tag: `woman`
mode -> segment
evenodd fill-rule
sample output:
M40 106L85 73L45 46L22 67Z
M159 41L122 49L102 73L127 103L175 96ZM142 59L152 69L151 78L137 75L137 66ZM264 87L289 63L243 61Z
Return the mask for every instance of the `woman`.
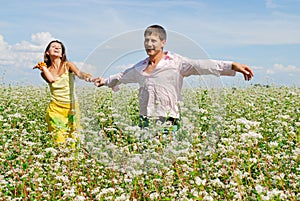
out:
M47 109L46 118L48 126L48 130L54 134L55 140L58 143L66 143L66 138L71 138L76 142L76 131L79 131L81 127L80 124L80 113L78 104L75 97L74 90L74 74L79 78L89 82L91 82L92 76L79 70L71 61L67 61L65 48L62 42L55 40L49 43L45 50L44 55L44 62L39 62L34 68L38 68L42 71L41 75L45 81L49 84L51 95L51 101ZM74 149L75 144L72 142L72 146Z

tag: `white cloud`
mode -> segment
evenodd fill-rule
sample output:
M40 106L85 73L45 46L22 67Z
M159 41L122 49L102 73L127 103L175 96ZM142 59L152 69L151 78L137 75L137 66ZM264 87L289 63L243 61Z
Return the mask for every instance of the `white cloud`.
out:
M266 8L271 9L275 8L280 7L280 5L276 3L275 4L273 0L266 0L265 3Z
M0 37L0 51L2 51L8 48L8 43L6 42L5 41L3 36L1 34Z
M43 52L46 46L50 41L54 39L49 32L39 32L41 33L32 34L31 39L31 41L22 41L19 43L17 43L11 47L17 54L18 51L23 52L21 51L32 52Z
M49 40L52 40L53 38L49 32L39 32L41 33L32 34L31 38L32 42L36 43L36 44L44 46L50 42Z
M11 48L8 44L4 39L4 38L1 34L0 36L0 65L6 65L11 64L10 61L11 63L14 59L14 57L11 53Z
M300 73L300 68L297 67L293 65L289 65L285 66L282 64L274 64L273 68L269 69L266 70L266 73L272 75L270 74L281 73L286 73L290 76L291 76L295 75L292 73Z
M42 33L32 34L31 41L22 41L18 43L11 45L10 45L5 41L3 36L1 34L0 37L0 65L11 65L11 68L26 67L30 64L30 67L39 60L41 60L43 56L43 52L48 42L53 39L50 33L48 32L40 32Z
M2 35L0 35L0 68L1 72L5 75L4 77L5 81L10 82L14 82L18 80L36 81L37 77L40 74L35 72L32 69L35 64L43 59L44 50L48 42L53 39L50 33L46 32L42 32L40 33L32 34L31 41L22 41L18 43L11 45L7 43Z
M285 66L281 64L274 64L274 70L278 72L300 72L300 68L297 68L297 67L293 65L289 65Z

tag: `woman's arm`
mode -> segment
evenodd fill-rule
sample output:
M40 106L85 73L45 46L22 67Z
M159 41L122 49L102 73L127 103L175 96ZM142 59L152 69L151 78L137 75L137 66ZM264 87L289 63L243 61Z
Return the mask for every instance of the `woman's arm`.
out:
M42 70L41 75L44 80L49 83L51 83L55 82L55 78L53 76L50 72L48 68L47 67L43 67Z
M54 76L51 74L48 68L46 63L44 62L40 62L35 66L32 68L35 69L37 68L41 70L41 75L44 80L49 83L53 83L55 80Z
M88 82L91 82L92 80L92 75L79 70L74 63L70 62L67 62L67 64L69 71L73 72L79 79L82 79Z

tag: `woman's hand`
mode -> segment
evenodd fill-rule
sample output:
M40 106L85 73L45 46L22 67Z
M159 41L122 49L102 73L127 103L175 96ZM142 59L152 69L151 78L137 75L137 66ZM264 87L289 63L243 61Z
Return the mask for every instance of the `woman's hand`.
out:
M87 82L92 82L92 75L87 73L83 73L83 79Z
M33 67L33 69L37 69L36 68L41 70L42 72L43 68L43 67L47 67L47 64L44 62L38 62L38 64L37 65Z

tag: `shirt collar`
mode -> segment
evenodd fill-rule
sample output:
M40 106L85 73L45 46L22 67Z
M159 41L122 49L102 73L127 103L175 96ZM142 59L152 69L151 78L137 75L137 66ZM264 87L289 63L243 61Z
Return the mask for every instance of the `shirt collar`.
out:
M163 60L172 60L173 58L173 57L167 50L165 53L164 51L164 55L162 59ZM143 64L148 64L150 59L149 58L148 56L143 62Z

